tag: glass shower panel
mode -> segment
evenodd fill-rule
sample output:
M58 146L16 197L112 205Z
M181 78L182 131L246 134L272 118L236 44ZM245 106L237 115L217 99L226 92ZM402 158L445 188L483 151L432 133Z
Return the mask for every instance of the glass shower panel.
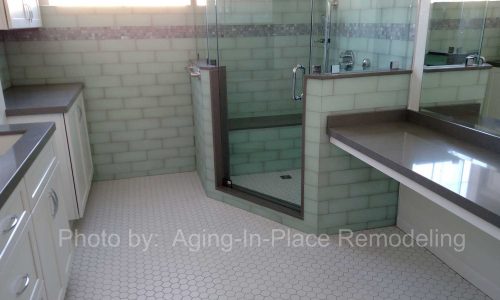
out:
M219 39L218 40L220 65L226 67L227 73L228 101L229 119L239 118L295 114L302 112L302 104L290 101L290 78L292 68L298 64L309 66L310 22L310 1L296 0L269 0L265 1L239 0L225 0L217 2Z
M459 2L436 2L431 5L431 15L428 34L425 65L464 64L466 56L480 54L484 30L487 1L463 1Z
M488 0L487 5L485 23L485 28L483 32L483 38L481 51L481 55L485 57L487 62L493 62L497 64L500 62L500 31L498 23L498 20L500 20L500 1L496 1Z
M208 57L206 33L207 23L208 25L206 16L207 12L205 5L201 6L202 5L194 5L193 8L193 15L195 27L196 45L197 60L199 61L201 60L205 61Z
M328 59L330 65L338 66L341 72L350 71L390 70L391 64L395 68L406 69L411 68L413 53L413 40L418 0L402 1L390 1L390 6L386 0L358 1L336 0L338 1L330 1L334 7L332 11L332 19L331 40Z
M303 75L309 73L310 65L311 17L311 1L297 0L218 0L217 5L217 20L219 65L226 67L228 131L230 180L232 187L288 207L299 209L301 204L301 192L302 120L303 102L292 100L292 69L298 65L304 66L305 73L299 68L297 76L298 92L302 89Z
M330 64L328 60L330 48L332 32L332 21L335 17L335 10L336 6L334 1L328 0L314 0L312 8L312 23L311 46L311 59L310 66L320 66L322 74L330 71Z
M216 65L218 61L218 54L217 41L218 43L217 34L217 15L216 4L217 0L207 0L206 3L205 16L206 22L204 28L199 29L204 31L206 37L205 42L206 43L205 48L207 49L206 62L208 64Z

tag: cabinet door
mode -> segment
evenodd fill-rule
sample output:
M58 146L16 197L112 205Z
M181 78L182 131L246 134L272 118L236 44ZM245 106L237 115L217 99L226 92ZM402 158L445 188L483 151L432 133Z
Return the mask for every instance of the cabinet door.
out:
M10 124L32 123L39 122L54 122L56 125L56 130L53 136L55 154L59 163L61 176L61 193L60 198L64 198L66 211L68 215L69 220L79 219L80 218L76 195L75 185L74 184L70 153L68 143L68 136L66 130L67 125L63 114L41 114L37 115L17 116L9 116L6 121ZM38 160L42 159L41 154L35 159L34 165L38 164ZM32 171L28 171L29 174Z
M26 5L25 1L15 0L7 0L4 1L6 12L9 28L24 28L29 26L29 10Z
M28 234L28 228L31 226L25 226L24 232L19 236L16 244L11 252L11 255L7 257L0 262L0 267L2 271L0 273L0 299L10 299L29 300L38 292L36 287L41 281L37 276L34 256Z
M8 24L10 29L28 28L41 27L41 20L39 6L37 0L6 0L4 1Z
M30 16L31 18L29 27L33 28L42 26L41 14L39 5L38 0L24 0L24 1L29 8L30 12Z
M81 95L77 103L77 108L79 111L79 134L83 149L82 150L84 167L85 169L84 173L87 180L87 189L89 189L92 181L93 175L93 165L89 138L84 101Z
M32 218L34 226L36 243L41 265L47 297L49 299L60 299L63 293L62 288L62 282L60 278L56 254L55 243L52 232L51 219L51 201L46 193L44 193L36 205L32 213Z
M65 114L65 119L68 142L72 164L72 168L77 199L80 217L83 217L84 210L90 189L93 173L93 167L90 148L88 133L85 115L85 110L83 102L83 98L80 94L80 96L68 113Z
M69 278L71 265L71 261L73 249L73 245L71 239L62 239L60 238L70 234L69 224L65 209L65 202L60 196L60 184L59 186L60 179L59 168L56 168L51 178L47 184L44 194L48 198L50 206L50 215L52 220L51 224L52 232L58 265L62 283L63 289L65 289Z
M59 181L59 167L57 166L53 171L34 209L32 214L35 227L35 237L37 244L40 257L47 295L49 299L63 299L69 276L73 246L70 239L60 239L60 234L70 233L69 224L65 211L64 205L64 201L59 197L60 193Z

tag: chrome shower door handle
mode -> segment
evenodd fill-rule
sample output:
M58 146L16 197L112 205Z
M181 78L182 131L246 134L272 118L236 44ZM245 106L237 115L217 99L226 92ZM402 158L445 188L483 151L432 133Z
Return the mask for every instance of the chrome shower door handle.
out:
M292 100L297 101L298 101L302 100L303 96L303 92L300 93L300 95L297 95L296 87L297 85L297 73L300 69L305 77L306 72L306 68L303 65L299 64L297 66L293 68L292 85Z

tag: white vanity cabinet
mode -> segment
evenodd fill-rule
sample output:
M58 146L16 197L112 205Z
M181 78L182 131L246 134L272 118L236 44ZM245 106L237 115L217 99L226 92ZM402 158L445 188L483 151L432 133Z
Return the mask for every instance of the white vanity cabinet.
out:
M49 122L56 122L56 131L54 135L56 146L56 151L60 165L61 175L60 181L61 185L60 190L60 198L64 201L69 221L83 217L86 204L90 191L93 174L93 166L86 119L84 101L81 91L77 98L67 112L63 113L37 114L17 116L7 116L7 122L11 124L20 123Z
M4 235L8 232L10 237L1 236L0 247L3 247L0 258L0 299L40 299L63 300L68 282L73 248L71 240L59 240L60 231L69 231L69 225L60 188L60 165L54 147L56 143L53 136L29 168L18 186L0 210L0 222Z
M69 277L72 248L70 241L59 241L59 230L69 230L69 224L63 207L64 203L60 199L58 194L58 189L55 184L59 176L57 166L52 172L50 178L35 207L32 214L36 240L39 249L43 276L45 283L48 299L64 299L65 291Z
M86 117L84 104L82 95L80 95L75 103L68 112L64 115L68 145L71 158L75 189L79 208L82 212L80 217L83 217L83 214L90 189L93 176L93 166Z
M34 253L35 245L32 244L29 235L32 229L31 223L25 223L24 229L16 239L11 251L7 257L3 258L0 262L0 267L2 271L0 274L0 299L44 299L45 297L41 291L43 288L43 281L37 272L36 261L36 256Z
M0 22L0 30L14 29L29 28L34 28L41 27L42 23L39 2L38 4L38 0L4 0L0 2L0 15L1 13Z
M34 239L34 233L33 228L28 210L24 206L24 181L21 182L11 195L0 211L0 299L41 299L45 294L43 281L38 270L40 268L38 262L37 249Z

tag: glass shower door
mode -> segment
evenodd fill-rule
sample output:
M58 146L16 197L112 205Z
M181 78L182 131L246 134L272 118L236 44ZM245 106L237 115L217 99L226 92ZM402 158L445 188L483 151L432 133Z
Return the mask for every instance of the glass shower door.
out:
M311 32L312 26L311 1L297 0L274 0L264 1L242 0L217 1L218 63L226 68L227 100L227 126L230 177L227 181L228 186L267 201L300 211L302 200L302 124L303 104L300 98L302 91L303 76L310 72L311 54ZM295 86L292 80L295 68Z

